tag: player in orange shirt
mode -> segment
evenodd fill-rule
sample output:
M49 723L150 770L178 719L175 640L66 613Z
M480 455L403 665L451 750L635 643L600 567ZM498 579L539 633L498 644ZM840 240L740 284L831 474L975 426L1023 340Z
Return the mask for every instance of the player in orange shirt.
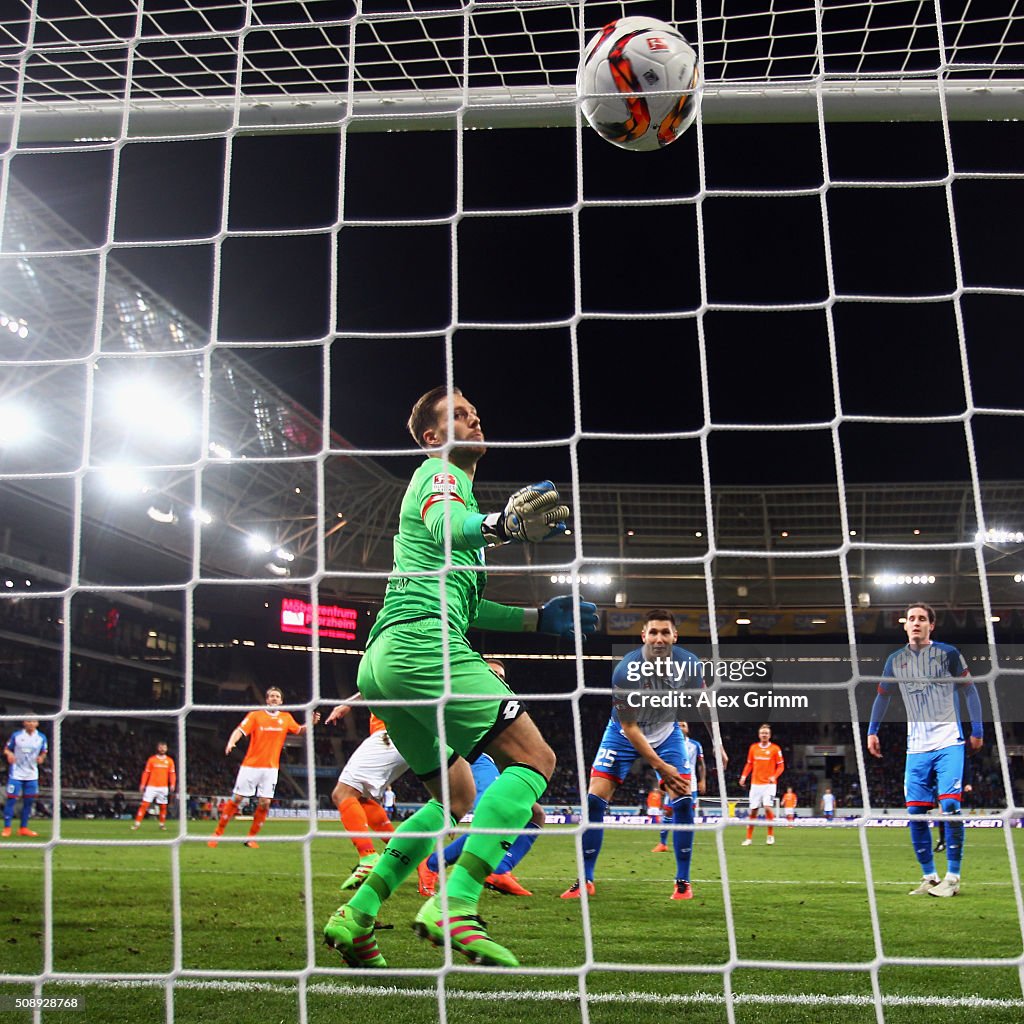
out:
M785 768L781 749L771 741L771 727L763 723L758 730L758 742L750 746L747 761L739 779L740 787L745 786L749 775L751 782L749 804L749 821L746 837L741 845L747 846L752 844L754 829L753 823L762 807L768 822L774 820L773 804L775 799L777 782ZM769 823L766 844L774 845L774 829Z
M209 845L215 847L227 824L239 809L241 800L255 795L259 802L244 846L257 849L258 845L254 838L260 830L267 816L276 789L281 751L289 734L302 735L308 727L298 723L289 712L277 710L283 702L283 692L275 685L266 691L266 708L250 711L232 733L225 748L225 755L229 754L244 736L249 736L248 748L237 776L232 797L225 805ZM313 726L320 720L319 712L313 712L311 719Z
M176 775L174 759L167 754L168 748L167 743L159 742L156 748L156 753L148 759L144 768L139 787L143 797L131 827L133 831L139 828L152 802L156 802L159 814L159 828L166 831L166 819L169 795L173 793L176 786Z
M795 816L797 804L797 796L791 787L787 787L786 791L781 801L781 804L785 812L787 823L792 826Z

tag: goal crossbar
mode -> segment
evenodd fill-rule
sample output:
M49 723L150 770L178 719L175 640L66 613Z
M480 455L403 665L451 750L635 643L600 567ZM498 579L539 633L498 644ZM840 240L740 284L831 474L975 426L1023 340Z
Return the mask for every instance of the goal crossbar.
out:
M439 130L456 128L574 127L577 98L573 86L522 86L515 89L477 88L462 90L371 92L346 96L300 95L235 99L217 97L141 99L126 106L117 100L36 102L0 105L0 142L9 143L16 133L22 143L90 141L128 137L154 138L244 132L333 131L346 122L349 131ZM837 122L932 121L941 119L943 99L949 121L988 121L1024 117L1024 78L1012 80L892 80L707 84L701 105L704 123L816 123L820 92L824 119Z

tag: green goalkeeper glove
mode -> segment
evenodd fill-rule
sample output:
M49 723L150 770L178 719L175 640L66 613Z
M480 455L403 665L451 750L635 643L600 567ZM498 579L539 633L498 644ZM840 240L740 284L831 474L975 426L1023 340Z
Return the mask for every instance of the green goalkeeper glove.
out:
M503 512L491 514L485 517L481 528L484 538L491 544L539 542L564 533L570 512L569 507L563 504L553 482L543 481L520 489L510 497Z

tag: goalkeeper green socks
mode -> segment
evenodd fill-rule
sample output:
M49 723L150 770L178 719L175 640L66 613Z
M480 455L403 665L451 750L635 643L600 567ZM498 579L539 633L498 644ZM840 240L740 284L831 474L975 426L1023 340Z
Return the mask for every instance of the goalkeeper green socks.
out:
M432 799L397 827L384 853L348 905L354 912L375 918L383 902L432 850L436 840L430 836L405 836L405 832L444 832L458 823L446 813L438 801Z
M548 781L539 773L526 765L513 765L503 771L498 778L487 788L474 812L473 829L500 829L509 832L522 828L530 818L532 805L542 796ZM501 834L481 834L471 831L462 854L450 875L447 888L449 899L475 904L478 900L486 878L501 861L515 837Z

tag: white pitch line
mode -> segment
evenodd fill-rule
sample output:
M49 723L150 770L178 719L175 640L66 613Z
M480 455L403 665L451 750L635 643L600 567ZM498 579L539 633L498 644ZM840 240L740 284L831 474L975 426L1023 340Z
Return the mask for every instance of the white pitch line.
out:
M1024 1010L1024 999L1003 999L975 996L935 996L883 995L882 1005L931 1008L992 1009ZM870 1007L874 1005L873 997L864 995L785 994L750 993L733 995L735 1005L766 1005ZM450 1001L481 1002L501 1001L579 1003L579 990L505 990L483 991L462 990L448 987L445 998ZM590 1004L616 1004L625 1003L693 1005L706 1004L724 1005L726 1000L723 994L700 992L684 994L618 991L606 993L588 993L587 999ZM373 987L329 982L311 982L307 987L307 993L332 997L344 996L437 999L436 988L404 988L396 986ZM178 979L173 988L189 991L215 991L233 993L275 993L287 995L297 992L297 986L269 982ZM61 980L60 987L89 987L119 989L164 987L163 981L84 979L76 982Z

